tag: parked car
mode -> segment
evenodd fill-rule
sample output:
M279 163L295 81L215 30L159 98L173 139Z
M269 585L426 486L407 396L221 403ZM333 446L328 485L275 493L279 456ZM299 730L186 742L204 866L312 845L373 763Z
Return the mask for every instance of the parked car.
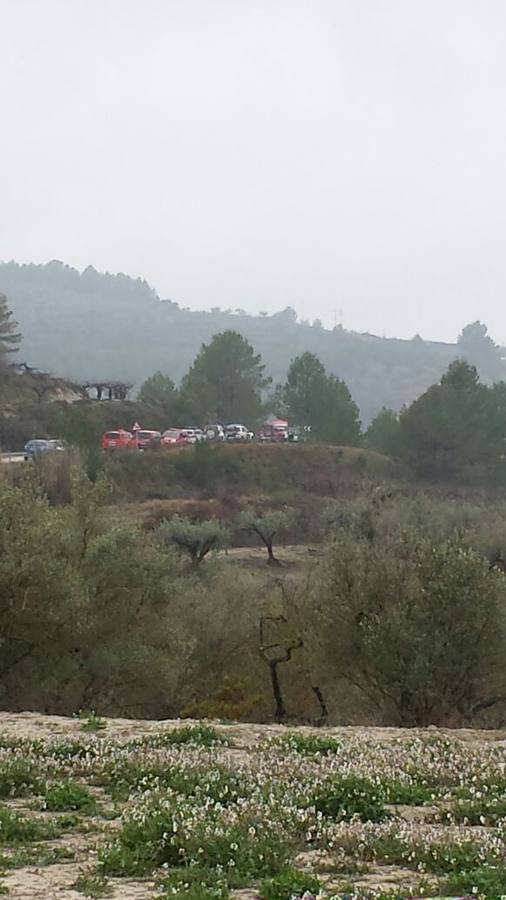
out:
M225 441L225 432L223 426L220 424L216 423L206 425L204 429L204 435L208 441Z
M160 446L161 438L161 432L154 430L140 430L135 432L134 440L139 450L153 449L154 448Z
M63 442L55 439L31 439L25 444L24 451L24 455L25 461L32 460L48 453L65 451L66 448Z
M311 436L311 426L291 426L288 430L288 442L301 442L309 440Z
M254 435L242 424L231 423L226 426L225 435L227 441L248 441L253 439Z
M103 436L102 441L102 449L106 450L129 449L136 446L132 433L123 429L106 432Z
M162 445L166 447L171 447L188 445L196 441L189 434L187 429L173 428L169 428L163 434L161 440Z
M261 442L280 442L288 440L288 423L286 420L278 419L272 419L264 423L258 437Z
M203 430L200 428L192 426L189 426L182 429L189 439L189 443L196 443L205 440L205 436Z

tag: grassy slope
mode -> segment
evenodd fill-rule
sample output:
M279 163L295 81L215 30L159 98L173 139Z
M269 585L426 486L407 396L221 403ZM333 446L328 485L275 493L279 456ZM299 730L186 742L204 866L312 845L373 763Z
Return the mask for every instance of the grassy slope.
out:
M339 448L307 443L299 445L231 445L188 448L172 451L161 450L144 454L120 453L108 457L106 469L122 498L129 501L152 499L206 499L221 496L226 492L257 493L267 492L271 497L292 491L326 497L336 497L363 487L368 479L393 481L402 479L404 473L400 465L376 452L355 448Z

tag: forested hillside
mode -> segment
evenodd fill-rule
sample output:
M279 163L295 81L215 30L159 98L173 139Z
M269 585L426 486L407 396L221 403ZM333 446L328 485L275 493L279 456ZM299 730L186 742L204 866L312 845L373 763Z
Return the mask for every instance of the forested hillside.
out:
M123 275L101 274L90 266L81 273L56 260L46 265L22 265L12 262L0 264L0 293L5 293L24 339L17 358L40 369L81 382L100 378L124 380L138 386L156 370L163 371L177 381L183 376L202 344L219 332L232 328L245 336L260 354L274 383L284 380L290 360L306 350L317 354L327 369L345 381L360 408L363 421L367 423L382 406L397 409L413 400L438 379L454 357L464 356L477 365L484 381L494 381L506 377L506 365L501 358L501 351L486 334L486 329L476 324L465 329L458 345L424 341L417 336L410 340L389 339L349 332L340 327L328 331L317 321L312 324L298 321L295 312L289 308L272 315L251 316L240 310L190 311L169 300L162 300L146 282Z

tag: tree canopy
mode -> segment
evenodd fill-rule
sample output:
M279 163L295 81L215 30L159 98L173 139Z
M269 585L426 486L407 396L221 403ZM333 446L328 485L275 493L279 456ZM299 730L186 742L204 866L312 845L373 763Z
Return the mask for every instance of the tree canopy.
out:
M455 538L434 541L414 533L393 537L383 535L373 542L350 534L337 534L313 590L318 603L329 652L328 665L356 687L378 707L387 702L400 726L426 726L434 722L470 717L480 703L494 702L496 671L503 670L500 662L505 634L504 604L506 595L504 576L493 570L486 559Z
M13 318L12 313L7 304L7 299L5 295L0 293L0 364L6 361L6 354L16 352L21 339L21 335L17 330L17 323Z
M399 448L399 416L393 410L382 408L370 424L365 436L365 443L368 448L389 455L393 456L397 455Z
M354 445L360 441L361 430L358 409L345 383L333 375L328 375L323 365L316 355L306 352L292 361L288 371L286 383L282 389L281 394L288 416L292 422L304 426L311 426L313 436L328 443Z
M492 339L488 333L487 326L483 323L476 321L464 327L458 339L458 355L479 368L482 378L488 381L494 381L505 378L504 365L501 355L501 349Z
M157 404L164 407L172 405L177 394L175 385L172 379L168 376L159 371L144 381L138 395L138 400L141 402Z
M260 538L267 550L269 564L278 564L278 561L274 554L273 547L274 539L280 532L284 532L294 524L296 517L296 513L294 509L289 508L282 510L267 510L263 512L258 512L252 509L243 511L238 518L238 524L241 529L251 532Z
M192 410L198 421L241 422L252 424L260 417L262 410L262 392L269 384L271 380L264 375L265 367L249 342L236 331L228 331L214 336L210 344L203 345L188 373L183 379L181 388L186 406Z
M506 386L503 382L490 387L480 382L476 368L463 360L456 360L451 364L439 383L431 387L408 408L401 413L399 424L399 452L416 471L429 477L444 478L461 477L465 479L486 476L495 476L504 480L504 455L506 443Z
M196 522L182 516L176 515L170 519L163 522L160 526L158 532L164 543L172 544L182 551L187 553L193 567L198 567L210 551L219 549L227 545L229 540L229 531L216 519L209 519L204 521Z

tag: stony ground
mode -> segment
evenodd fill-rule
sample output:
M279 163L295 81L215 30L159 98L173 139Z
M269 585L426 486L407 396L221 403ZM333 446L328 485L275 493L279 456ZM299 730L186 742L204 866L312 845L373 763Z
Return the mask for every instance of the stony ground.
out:
M473 893L493 900L506 893L506 732L340 728L320 730L248 725L60 718L28 713L0 715L0 891L11 897L68 900L84 897L140 898L185 896L190 900L223 900L230 892L237 897L288 900L305 892L366 897L434 896L444 891L460 896Z

